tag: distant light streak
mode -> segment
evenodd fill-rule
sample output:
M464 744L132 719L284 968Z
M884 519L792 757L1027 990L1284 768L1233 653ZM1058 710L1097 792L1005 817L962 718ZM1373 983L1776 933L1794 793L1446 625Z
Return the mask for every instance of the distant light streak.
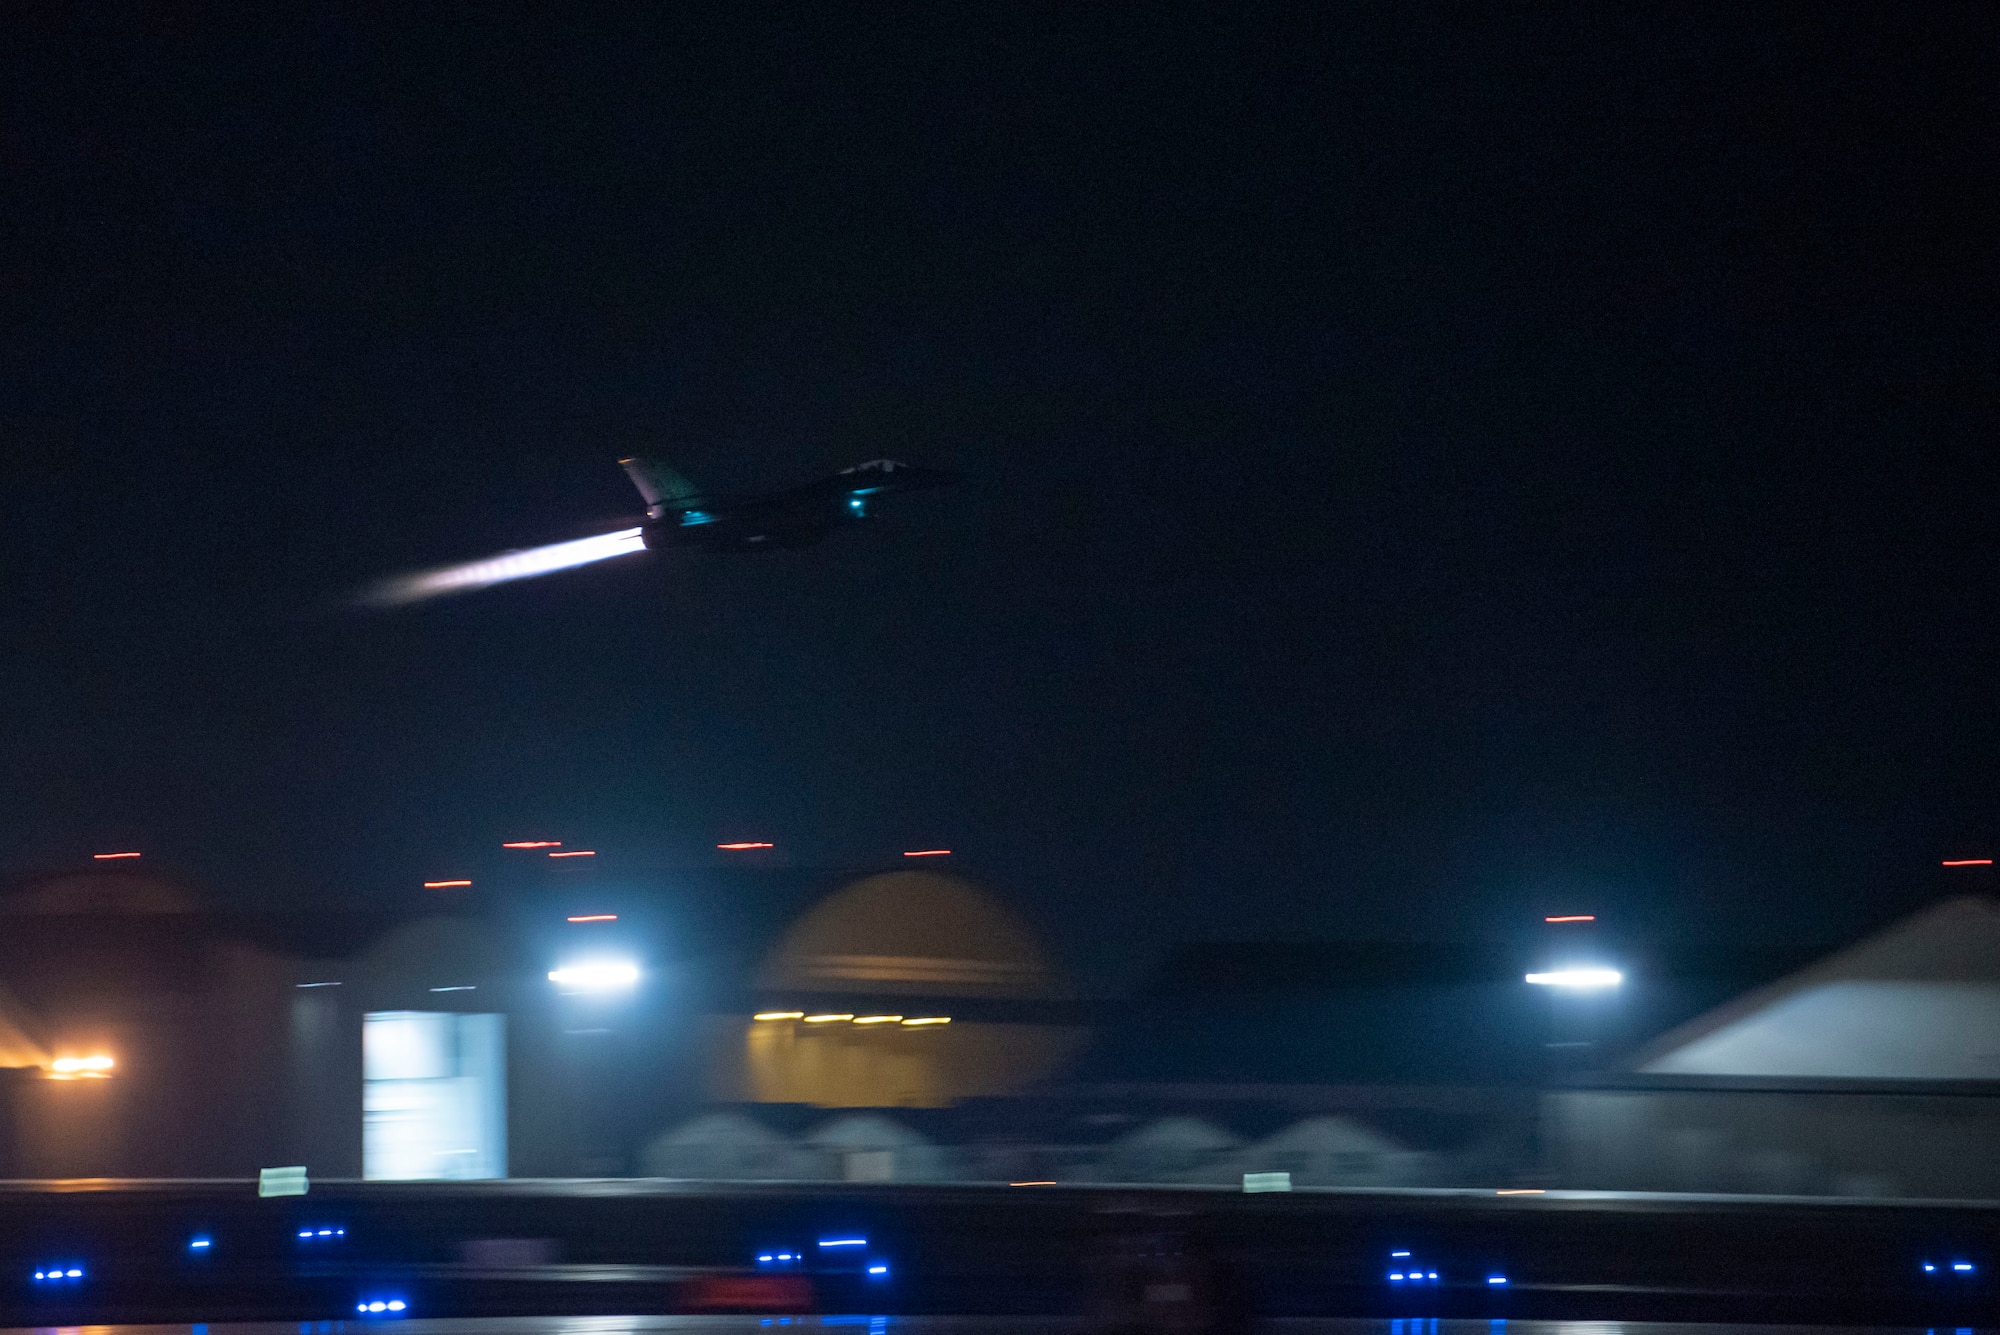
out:
M775 844L768 842L749 842L720 843L716 846L719 850L736 851L773 848Z
M1010 1182L1009 1185L1013 1187L1054 1186L1059 1184L1054 1180L1030 1180Z
M950 855L951 849L930 849L928 850L906 851L901 856L908 857L929 857Z
M359 596L361 604L379 607L400 606L448 594L461 593L546 574L645 550L641 529L630 529L513 552L481 560L393 578L376 584Z
M1546 1194L1545 1189L1499 1189L1494 1193L1499 1196L1507 1196L1537 1194Z
M552 852L546 855L551 858L567 858L596 856L595 850L575 850L562 852Z
M945 1025L951 1023L951 1017L916 1017L901 1020L902 1025L909 1027L937 1025Z
M142 857L142 853L135 851L125 851L123 852L116 852L93 854L93 860L99 860L134 859Z
M443 993L476 990L476 985L453 985L451 986L433 987L428 990L433 993Z
M584 923L610 921L616 921L619 916L615 914L597 914L593 915L577 915L568 917L567 921L571 923Z
M445 880L424 882L422 887L433 889L439 888L468 887L474 883L469 879Z
M534 841L521 841L505 842L501 846L508 849L524 849L557 848L561 847L561 841L553 841L538 840Z
M1545 917L1545 923L1595 922L1595 915L1560 915Z
M311 988L339 986L343 984L338 981L319 981L296 984L296 988Z
M822 1014L808 1015L803 1017L804 1022L810 1024L816 1024L853 1021L854 1017L852 1013L826 1013Z
M1940 865L1947 867L1974 866L1994 866L1994 860L1989 858L1980 859L1943 860Z
M900 1015L879 1014L859 1016L852 1021L857 1025L872 1025L890 1023L900 1023L904 1017Z
M1588 989L1620 986L1624 978L1619 971L1605 968L1570 968L1559 970L1526 974L1525 981L1531 984L1567 988Z
M801 1020L805 1018L803 1011L773 1011L756 1013L753 1017L754 1021L767 1022L793 1020Z
M867 1246L867 1238L840 1238L836 1239L820 1239L817 1245L822 1248Z

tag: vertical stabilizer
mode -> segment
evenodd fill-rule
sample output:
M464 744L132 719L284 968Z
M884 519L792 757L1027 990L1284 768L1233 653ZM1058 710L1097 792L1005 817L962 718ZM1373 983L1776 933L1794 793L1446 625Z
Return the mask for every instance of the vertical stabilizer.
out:
M695 499L699 493L691 483L671 467L656 461L638 457L620 459L621 464L647 504L649 516L655 517Z

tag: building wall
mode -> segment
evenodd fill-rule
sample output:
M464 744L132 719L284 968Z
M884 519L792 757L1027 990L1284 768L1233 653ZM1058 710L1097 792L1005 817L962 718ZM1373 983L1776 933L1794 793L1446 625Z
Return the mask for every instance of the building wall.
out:
M1544 1153L1556 1183L1581 1189L1808 1194L1875 1197L2000 1198L2000 1095L1702 1089L1561 1090L1544 1096Z
M1086 1032L1073 1027L955 1021L949 1025L911 1029L896 1025L860 1027L849 1024L809 1025L794 1021L758 1022L746 1017L736 1018L742 1052L743 1086L724 1097L770 1103L802 1103L825 1107L947 1107L962 1100L1008 1093L1048 1076L1085 1040Z

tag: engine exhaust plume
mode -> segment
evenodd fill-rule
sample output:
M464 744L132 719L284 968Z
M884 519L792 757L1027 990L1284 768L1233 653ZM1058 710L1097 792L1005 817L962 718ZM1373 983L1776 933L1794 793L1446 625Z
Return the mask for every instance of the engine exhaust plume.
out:
M563 570L645 550L640 528L636 528L506 553L486 559L390 578L371 586L357 598L363 606L396 607L451 594L463 593Z

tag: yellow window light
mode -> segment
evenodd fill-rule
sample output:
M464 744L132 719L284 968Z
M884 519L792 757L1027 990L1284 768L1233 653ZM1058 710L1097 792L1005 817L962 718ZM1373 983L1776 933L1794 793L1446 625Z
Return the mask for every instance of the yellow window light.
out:
M795 1020L805 1019L804 1012L800 1011L771 1011L758 1013L753 1016L754 1020L763 1022Z
M815 1024L852 1021L855 1017L850 1013L826 1013L824 1014L808 1015L803 1017L804 1023Z

